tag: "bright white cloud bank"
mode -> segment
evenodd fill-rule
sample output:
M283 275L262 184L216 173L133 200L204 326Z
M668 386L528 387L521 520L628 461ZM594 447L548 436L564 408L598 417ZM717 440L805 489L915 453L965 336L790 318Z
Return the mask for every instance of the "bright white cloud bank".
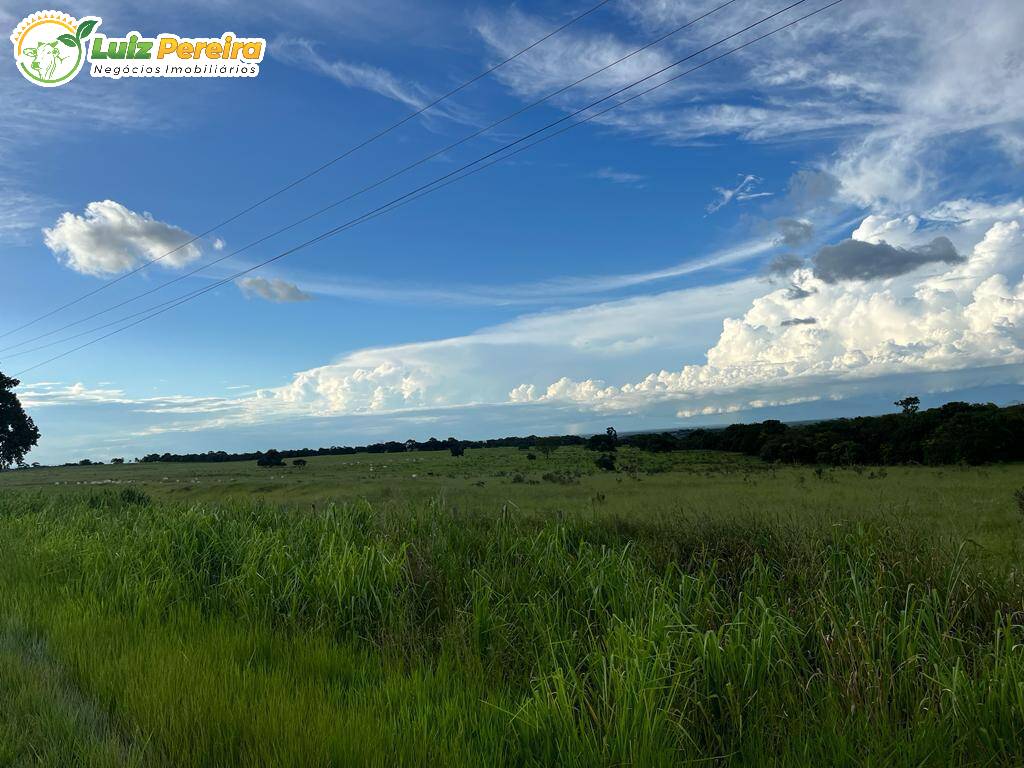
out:
M388 439L417 425L463 434L474 429L523 431L514 425L531 424L537 431L566 432L605 418L638 418L653 426L667 427L672 421L883 392L902 376L916 393L1024 383L1024 200L995 206L957 199L911 217L867 216L852 231L857 239L909 249L945 236L963 258L955 263L929 262L899 277L827 282L815 277L811 267L795 265L775 283L752 277L721 285L685 289L527 316L461 337L355 351L333 363L297 373L287 385L240 396L133 398L117 389L37 383L24 385L22 395L30 408L69 405L125 409L135 414L137 430L119 439L159 441L163 434L305 423L309 429L326 418L347 417L347 430Z
M157 220L149 213L138 213L113 200L88 203L82 216L69 212L62 213L54 227L43 230L45 244L66 266L80 273L97 276L109 276L129 271L150 260L160 259L159 264L167 268L179 268L199 258L201 251L196 243L191 243L193 236L181 228Z
M795 268L781 287L749 279L725 285L676 291L524 318L474 334L434 342L358 351L333 364L299 373L288 386L261 392L250 408L328 415L367 414L501 402L517 404L559 403L587 410L637 412L668 403L682 417L792 403L828 396L842 397L850 386L897 374L955 373L966 387L981 369L1024 364L1024 203L995 207L954 200L918 218L885 220L869 216L855 231L856 236L874 243L888 235L913 247L941 235L956 243L965 260L954 264L932 263L897 278L829 283L816 278L809 268ZM694 360L702 354L706 362L659 370L611 386L592 375L603 370L629 368L673 355ZM687 341L713 337L717 326L719 338L708 349ZM1009 367L1004 384L1016 380L1020 370ZM550 378L561 367L566 375Z

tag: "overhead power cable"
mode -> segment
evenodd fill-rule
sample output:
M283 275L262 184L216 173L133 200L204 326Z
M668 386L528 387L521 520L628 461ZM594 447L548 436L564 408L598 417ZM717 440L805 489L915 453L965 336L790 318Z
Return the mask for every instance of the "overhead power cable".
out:
M23 347L118 309L188 278L307 222L388 182L478 137L487 132L599 75L705 19L709 16L733 4L738 0L727 0L721 4L578 79L551 92L489 124L380 178L373 182L297 220L221 256L127 299L63 325L16 343L0 348L0 354ZM25 352L18 352L4 357L18 356Z
M599 2L533 42L406 116L395 123L381 130L292 181L168 251L143 263L137 267L17 327L0 334L1 339L33 325L98 293L152 265L222 228L320 173L342 160L391 133L509 63L600 9L612 0L601 0Z
M456 170L399 197L363 215L338 226L262 262L218 281L208 286L146 310L124 318L109 324L113 325L135 317L139 317L132 322L18 372L18 376L71 354L164 313L269 264L360 224L382 215L486 168L593 119L662 87L710 64L780 32L841 3L844 0L834 0L826 5L746 42L649 88L513 151L496 158L485 164L471 168L492 156L537 135L562 120L556 121ZM728 36L692 55L635 82L600 100L596 104L632 88L685 61L801 4L807 0L798 1ZM572 114L578 114L591 108L592 104ZM101 329L95 327L90 333Z

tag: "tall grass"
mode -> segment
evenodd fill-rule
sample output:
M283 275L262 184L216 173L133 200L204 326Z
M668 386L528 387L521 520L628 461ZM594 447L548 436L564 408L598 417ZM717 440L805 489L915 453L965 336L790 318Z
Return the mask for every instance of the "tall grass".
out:
M624 516L600 511L560 518L533 516L508 508L488 514L454 510L440 502L383 510L361 503L303 512L255 503L191 504L154 503L140 493L97 493L83 497L9 493L0 499L0 610L9 635L34 644L78 703L77 714L10 747L8 755L50 755L54 766L91 743L146 765L703 765L714 760L737 765L1018 765L1024 762L1024 592L1010 571L988 572L964 549L885 519L838 525L740 514L732 517ZM10 722L39 723L38 703L6 695L0 709ZM10 689L14 673L0 663L0 685ZM83 701L103 717L82 717Z

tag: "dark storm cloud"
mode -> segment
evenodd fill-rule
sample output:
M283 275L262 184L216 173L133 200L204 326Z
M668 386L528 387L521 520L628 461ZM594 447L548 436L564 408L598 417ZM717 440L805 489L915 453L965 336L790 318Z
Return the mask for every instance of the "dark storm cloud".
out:
M781 326L786 327L804 325L813 325L818 322L816 318L812 317L806 318L794 318L782 321Z
M795 270L804 266L804 259L794 254L779 254L770 261L767 266L767 271L769 275L776 276L787 276Z
M776 226L778 230L779 236L778 242L789 247L797 247L807 242L811 237L813 233L813 226L810 222L789 218L783 218L776 221Z
M950 264L962 262L964 258L958 254L950 240L945 237L937 237L928 244L907 248L893 246L883 241L877 244L854 240L847 240L835 245L823 247L812 259L814 275L827 283L833 283L850 280L866 280L893 277L907 273L925 264L939 262Z
M806 289L792 282L786 293L786 298L790 300L797 300L809 297L817 292L815 289Z

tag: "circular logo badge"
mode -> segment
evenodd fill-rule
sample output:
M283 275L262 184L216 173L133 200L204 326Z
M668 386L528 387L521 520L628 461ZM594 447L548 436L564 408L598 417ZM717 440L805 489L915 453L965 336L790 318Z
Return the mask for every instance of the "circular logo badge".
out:
M31 82L44 87L55 87L68 82L78 74L86 60L85 42L100 21L97 17L87 17L78 20L65 13L54 11L41 11L26 17L11 35L16 65L24 77Z

